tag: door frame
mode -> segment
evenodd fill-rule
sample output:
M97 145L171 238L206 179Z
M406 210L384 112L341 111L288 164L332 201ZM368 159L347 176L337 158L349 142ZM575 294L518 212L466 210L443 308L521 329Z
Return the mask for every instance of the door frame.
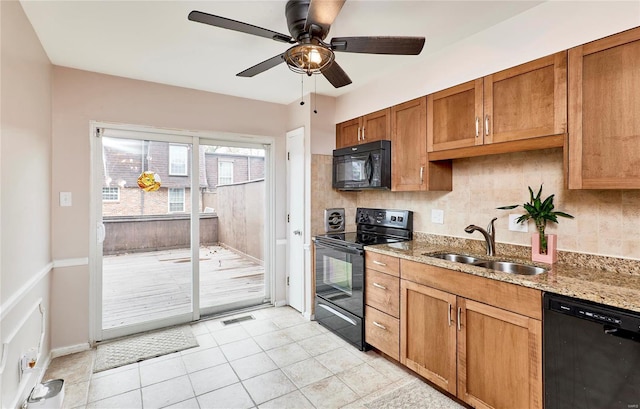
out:
M309 284L307 278L306 246L308 247L306 238L308 230L306 223L308 213L306 207L306 192L307 180L306 163L305 130L303 126L286 133L286 141L287 163L286 161L287 184L286 205L287 215L291 215L291 199L292 197L290 184L291 164L290 156L291 139L296 138L301 138L302 150L302 164L303 168L302 175L303 184L302 189L302 213L301 217L302 225L302 248L294 250L291 235L291 222L287 219L287 227L286 231L287 245L286 275L287 279L287 290L286 294L287 304L303 313L307 312L306 303L307 294L305 290ZM299 281L291 283L289 279L292 275L291 261L290 256L295 251L300 251L302 263L302 275ZM293 290L299 292L300 303L296 306L292 305L291 291L296 284L302 287Z
M275 137L218 132L195 131L160 128L140 125L95 121L91 120L90 125L90 173L89 190L90 194L89 257L90 278L89 283L89 341L91 345L106 339L105 335L110 339L131 333L131 327L122 327L106 330L102 329L102 246L99 239L100 229L97 224L102 220L102 200L100 200L102 189L102 175L96 168L102 161L101 145L98 140L98 129L108 129L112 136L130 139L143 139L146 133L150 139L165 142L181 142L191 144L193 152L199 152L201 140L204 144L227 144L235 147L260 148L265 150L265 188L264 239L265 298L272 302L275 291L275 281L273 277L275 270L275 162L273 158L275 151ZM155 329L160 322L163 327L199 320L200 316L199 299L199 263L192 263L192 312L149 323L136 325L137 332ZM199 244L199 208L194 203L199 203L199 178L192 177L191 194L191 252L192 260L199 260ZM199 155L191 155L191 169L192 175L199 173Z

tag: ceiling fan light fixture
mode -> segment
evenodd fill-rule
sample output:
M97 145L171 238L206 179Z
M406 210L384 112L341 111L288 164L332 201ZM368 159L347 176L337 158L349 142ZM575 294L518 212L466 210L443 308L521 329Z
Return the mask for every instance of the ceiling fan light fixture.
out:
M288 66L293 72L306 74L310 76L313 74L320 74L322 69L330 65L334 59L334 54L331 49L315 44L299 44L288 49L284 54L284 58Z

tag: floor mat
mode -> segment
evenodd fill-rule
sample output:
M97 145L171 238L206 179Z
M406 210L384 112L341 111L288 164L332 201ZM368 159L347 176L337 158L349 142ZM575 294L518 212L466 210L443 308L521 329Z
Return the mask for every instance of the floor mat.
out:
M412 382L378 398L364 405L367 409L395 409L406 408L453 409L463 409L465 408L420 380L416 380Z
M191 327L187 325L158 331L150 332L99 345L97 348L96 359L93 372L95 373L156 357L191 348L198 346L198 342L192 332Z

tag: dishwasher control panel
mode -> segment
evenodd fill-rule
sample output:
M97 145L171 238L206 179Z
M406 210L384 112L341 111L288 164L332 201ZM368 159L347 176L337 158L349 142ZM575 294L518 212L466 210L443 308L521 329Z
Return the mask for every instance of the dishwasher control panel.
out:
M555 296L548 300L547 307L549 310L576 317L614 326L631 331L640 331L640 315L615 308L586 301L580 300L578 301Z

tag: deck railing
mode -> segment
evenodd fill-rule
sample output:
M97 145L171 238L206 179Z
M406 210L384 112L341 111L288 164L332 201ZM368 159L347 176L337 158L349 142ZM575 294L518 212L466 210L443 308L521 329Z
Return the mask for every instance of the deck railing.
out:
M154 251L190 247L191 224L190 215L169 214L167 215L132 216L105 216L103 220L105 227L106 236L103 245L103 255L109 255L138 252ZM201 213L200 218L200 245L212 245L218 243L218 216L214 213Z

